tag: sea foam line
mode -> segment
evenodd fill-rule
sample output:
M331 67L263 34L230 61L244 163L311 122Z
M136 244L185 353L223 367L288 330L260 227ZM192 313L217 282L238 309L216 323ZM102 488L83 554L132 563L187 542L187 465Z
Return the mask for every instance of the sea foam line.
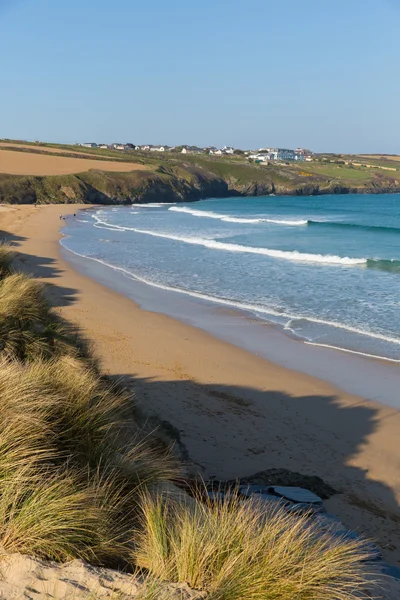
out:
M66 239L71 236L67 236L60 240L60 244L68 251L80 257L97 262L112 269L123 273L129 277L137 280L142 283L164 290L182 294L202 300L235 308L239 310L249 311L255 314L259 313L293 321L305 320L309 322L333 327L334 328L395 344L400 346L400 339L373 332L366 331L336 322L321 319L308 316L294 315L258 305L240 302L227 298L222 298L217 296L213 296L196 291L192 291L163 284L146 279L127 269L113 265L101 259L81 254L71 249L62 242Z
M307 225L308 221L306 220L287 220L263 218L251 218L237 217L216 213L212 211L205 211L193 209L185 207L175 207L175 206L168 209L170 211L189 214L193 216L216 219L227 222L238 223L268 223L292 226L300 226Z
M296 251L286 251L255 247L217 241L218 240L196 237L191 237L179 236L172 234L168 234L135 228L126 227L110 224L93 215L99 224L104 225L113 229L124 231L129 231L154 237L172 240L194 245L202 246L210 249L253 254L268 256L274 258L282 259L306 263L316 263L334 265L342 265L347 266L367 264L367 259L361 258L339 257L341 256L303 253Z
M304 340L304 344L308 345L326 348L336 350L347 353L359 355L364 357L382 360L396 363L400 363L400 360L387 357L384 357L379 355L375 355L353 350L340 347L337 346Z

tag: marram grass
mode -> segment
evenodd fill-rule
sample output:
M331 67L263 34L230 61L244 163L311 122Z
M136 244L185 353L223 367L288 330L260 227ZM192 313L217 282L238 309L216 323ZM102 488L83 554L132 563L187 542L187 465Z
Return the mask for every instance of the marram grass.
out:
M142 502L142 527L135 537L136 548L133 554L133 561L157 577L174 582L187 582L190 587L207 592L213 600L355 600L365 587L367 569L363 560L369 557L359 542L334 538L329 533L317 535L316 528L303 517L292 515L283 510L271 510L267 513L259 501L243 501L236 495L229 502L221 501L214 504L192 503L181 503L167 497L156 498L146 495Z
M144 488L149 490L177 474L177 463L167 451L162 453L144 439L129 417L130 396L101 381L96 372L77 359L65 358L23 364L18 361L0 360L0 544L8 550L61 560L77 557L96 562L116 563L127 558L132 529L136 522L139 498Z
M12 262L14 257L14 254L9 244L0 241L0 278L4 277L10 274L12 266Z
M22 361L30 361L39 358L48 359L57 356L69 355L86 359L87 361L92 359L87 343L77 335L73 327L62 323L49 306L44 294L44 286L32 278L22 273L15 273L1 278L1 270L0 273L0 355L7 358L15 358Z

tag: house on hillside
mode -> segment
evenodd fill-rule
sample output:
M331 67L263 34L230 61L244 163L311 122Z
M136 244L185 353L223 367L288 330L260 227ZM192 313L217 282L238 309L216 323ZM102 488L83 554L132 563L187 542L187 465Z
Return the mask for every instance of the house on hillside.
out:
M113 143L112 145L111 143L111 148L117 150L123 150L125 149L125 145L120 143Z
M82 147L91 148L96 148L98 147L96 143L82 143L81 145Z
M100 149L108 149L108 145L106 144L101 144L97 147Z
M187 151L186 147L183 147L181 151L181 153L186 154L187 152Z
M165 147L163 146L152 146L150 149L150 151L161 152L165 152Z
M150 146L148 145L144 145L140 147L140 150L144 151L148 151L150 150Z
M231 147L224 146L222 149L222 151L223 153L233 155L234 153L234 149Z

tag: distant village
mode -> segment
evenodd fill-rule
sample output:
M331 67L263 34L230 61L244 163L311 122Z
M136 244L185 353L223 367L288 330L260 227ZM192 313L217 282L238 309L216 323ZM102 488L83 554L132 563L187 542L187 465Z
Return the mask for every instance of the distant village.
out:
M104 149L109 149L121 151L163 152L170 152L186 154L206 154L216 156L242 155L247 158L250 162L261 163L273 161L280 161L284 162L293 161L313 161L313 154L310 150L301 148L292 149L276 148L261 148L257 150L244 150L238 149L228 146L222 148L210 147L201 148L201 147L185 145L181 146L174 146L142 145L138 146L131 143L124 144L120 143L104 144L99 144L91 142L76 144L82 147Z

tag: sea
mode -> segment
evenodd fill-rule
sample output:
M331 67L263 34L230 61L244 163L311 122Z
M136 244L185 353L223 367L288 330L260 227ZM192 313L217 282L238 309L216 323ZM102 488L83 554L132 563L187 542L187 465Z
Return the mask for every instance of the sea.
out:
M303 343L400 363L400 194L378 194L373 195L331 195L307 197L274 197L209 199L188 203L165 204L159 203L99 208L82 211L66 220L61 244L69 252L107 267L126 281L137 282L175 294L170 298L187 297L236 311L239 316L247 315L253 323L270 324Z

